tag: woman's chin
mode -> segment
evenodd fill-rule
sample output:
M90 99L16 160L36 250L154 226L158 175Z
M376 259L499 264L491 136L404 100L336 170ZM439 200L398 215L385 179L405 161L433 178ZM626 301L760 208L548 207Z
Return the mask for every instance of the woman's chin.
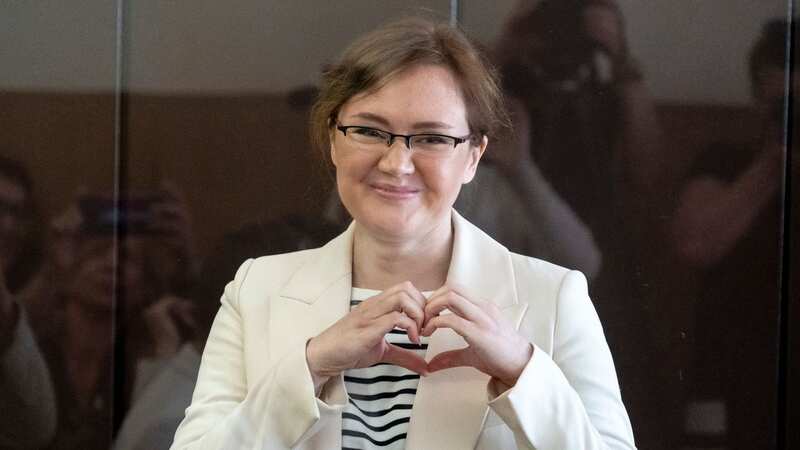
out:
M400 240L409 238L414 236L416 227L412 218L401 214L393 214L389 215L383 215L380 217L371 217L367 216L360 218L356 218L356 222L360 225L363 230L372 235L383 239Z

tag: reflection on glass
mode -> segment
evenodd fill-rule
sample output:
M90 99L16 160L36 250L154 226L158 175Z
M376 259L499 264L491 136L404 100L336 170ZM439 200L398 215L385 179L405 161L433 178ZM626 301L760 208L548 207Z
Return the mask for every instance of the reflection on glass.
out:
M640 445L649 448L663 444L664 431L651 409L652 402L667 404L660 376L665 371L656 369L662 365L647 317L637 270L641 265L640 241L650 237L645 214L662 210L663 198L657 193L670 182L663 171L668 157L661 145L661 131L652 99L648 93L640 65L630 52L622 12L614 1L541 1L535 7L519 6L506 21L494 46L506 93L515 109L517 141L525 141L526 149L509 153L508 143L496 143L497 154L513 153L517 158L501 160L507 169L535 166L555 193L548 202L562 201L590 232L602 261L591 285L592 295L613 352L623 392ZM535 249L533 254L543 255L542 249Z
M784 85L785 22L761 26L769 18L786 12L782 2L762 2L758 8L741 1L722 14L710 4L691 9L680 5L649 5L623 0L545 0L534 2L502 2L492 11L479 2L463 1L465 26L493 47L516 118L512 140L493 145L514 149L514 142L526 141L527 150L510 159L512 168L535 165L545 180L564 203L590 232L601 257L600 269L589 287L614 355L623 392L640 448L767 448L775 428L779 233L782 157ZM761 381L750 384L741 372L742 351L755 358L746 371ZM739 106L752 92L742 81L752 75L756 106ZM743 24L737 33L730 33L729 23ZM576 260L569 265L587 270ZM721 210L729 204L731 216ZM745 177L754 182L745 188Z
M698 290L696 345L693 383L687 408L690 432L710 440L717 438L731 448L766 448L773 438L776 404L777 335L779 296L780 223L783 197L785 93L784 89L787 22L779 20L767 23L749 55L749 67L754 98L753 135L747 140L730 140L712 144L698 155L680 194L674 220L674 244L683 261L701 271L702 275ZM746 378L742 376L742 363L745 359L749 368Z
M82 192L98 192L109 197L114 190L116 37L117 11L115 2L83 2L71 5L53 1L4 3L0 8L0 98L0 226L0 335L0 404L4 410L0 433L0 448L29 449L108 449L111 441L114 399L111 360L113 344L111 315L100 312L113 306L112 284L116 246L112 238L103 243L68 238L66 233L79 215L75 202Z

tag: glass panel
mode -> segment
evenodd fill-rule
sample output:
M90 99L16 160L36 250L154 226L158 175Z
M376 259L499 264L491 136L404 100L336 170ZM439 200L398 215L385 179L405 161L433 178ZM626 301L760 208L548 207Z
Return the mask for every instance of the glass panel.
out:
M521 2L508 0L491 3L463 0L461 15L465 29L488 47L499 64L515 115L516 136L508 143L489 144L484 164L529 179L550 187L549 204L565 202L592 236L580 249L566 246L575 233L555 233L520 250L585 271L590 278L590 290L607 336L639 448L769 448L775 438L780 224L782 201L783 74L787 7L785 1L641 2L630 0ZM512 246L531 231L506 222L496 234ZM546 230L553 215L527 200L531 221ZM513 152L518 142L525 142L523 151Z
M115 263L116 249L112 223L103 222L114 204L115 169L117 8L115 2L101 1L70 2L40 1L32 2L4 2L0 8L0 169L0 401L4 412L0 433L0 448L107 449L111 444L114 391L112 370Z
M789 178L790 182L790 202L788 206L791 212L790 225L787 236L790 244L789 251L789 263L787 268L789 280L788 299L788 313L785 317L785 324L788 331L788 341L786 345L786 382L787 392L785 397L787 406L787 410L783 428L785 443L784 448L790 449L800 446L800 436L792 430L792 424L800 422L800 356L800 330L798 326L800 322L800 150L800 138L798 125L800 112L796 106L800 79L798 75L798 45L800 41L795 23L793 38L793 58L792 62L791 97L794 101L789 127L789 136L791 145Z
M308 136L308 116L322 69L356 36L392 18L424 10L447 19L449 4L448 0L378 2L349 0L341 2L240 0L224 3L215 1L185 2L130 1L126 23L126 161L124 179L133 200L152 204L159 233L148 236L157 242L158 280L138 312L146 329L130 338L143 350L135 377L126 381L135 387L128 415L118 437L119 448L127 449L146 441L145 448L166 448L190 401L201 351L223 290L245 258L321 245L342 227L342 223L329 224L321 213L329 202L332 177L321 156L311 149Z

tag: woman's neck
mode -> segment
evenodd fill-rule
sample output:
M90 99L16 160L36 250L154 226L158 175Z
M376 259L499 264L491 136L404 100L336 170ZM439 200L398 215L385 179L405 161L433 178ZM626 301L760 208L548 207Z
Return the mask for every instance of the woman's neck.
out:
M452 225L449 220L416 239L392 240L373 235L356 223L353 247L353 286L379 290L383 290L401 282L410 281L418 289L422 291L436 290L444 284L451 259L453 236Z

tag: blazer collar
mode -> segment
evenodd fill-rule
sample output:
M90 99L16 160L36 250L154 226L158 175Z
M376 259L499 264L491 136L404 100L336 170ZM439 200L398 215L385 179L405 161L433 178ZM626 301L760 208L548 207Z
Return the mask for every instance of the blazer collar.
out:
M453 210L454 243L450 266L448 272L447 281L452 287L464 289L464 293L480 299L493 301L501 309L518 303L515 280L509 251L482 231L462 217L459 213Z
M447 283L464 290L466 294L495 302L501 309L518 303L515 279L508 250L465 219L453 209L452 218L454 233L453 251L447 277ZM352 275L352 256L354 223L351 223L347 230L321 248L301 269L295 272L281 292L280 296L312 304L336 282Z
M280 296L296 300L309 304L313 304L336 283L346 277L351 277L348 284L352 284L352 253L355 222L353 222L344 232L316 251L314 256L298 270L292 276L281 291ZM348 299L341 299L349 303ZM346 295L350 295L349 291Z

